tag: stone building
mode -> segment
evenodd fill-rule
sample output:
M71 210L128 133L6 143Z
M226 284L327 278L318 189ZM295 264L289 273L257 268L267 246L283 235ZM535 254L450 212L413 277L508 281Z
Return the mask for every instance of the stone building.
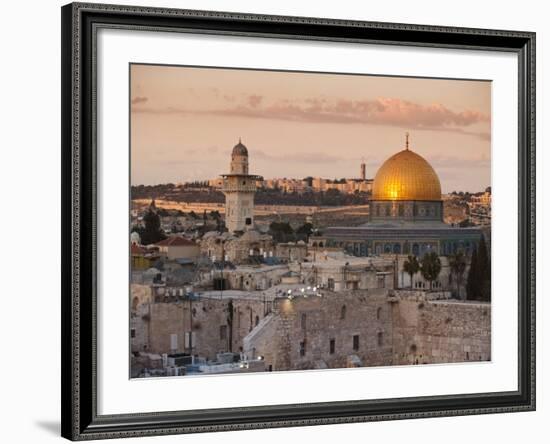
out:
M206 233L200 241L200 248L201 254L215 261L228 261L235 264L248 263L255 258L274 257L275 245L271 236L259 232L255 230L249 230L238 236L225 232L226 233L210 232Z
M224 276L227 280L230 289L248 291L253 291L266 290L281 283L283 276L288 273L289 269L287 265L262 265L260 266L241 266L234 269L224 271Z
M145 270L152 267L160 258L158 251L139 245L133 242L130 247L131 263L132 270Z
M158 249L160 254L164 257L171 260L183 258L194 259L198 257L200 250L198 245L192 240L176 235L167 237L166 239L160 241L155 244Z
M324 259L321 259L314 262L305 262L299 265L300 274L303 282L309 285L324 288L335 291L354 290L364 290L382 288L394 288L394 281L395 267L393 259L377 258L363 258L340 255L335 258L328 256ZM295 265L292 269L296 269Z
M205 293L198 297L173 297L167 302L160 302L137 305L131 313L131 352L149 351L156 354L171 353L183 353L196 354L210 360L215 360L219 352L241 352L244 337L271 311L271 302L260 294L251 297L247 292L225 291Z
M303 241L301 240L296 242L290 242L280 243L276 244L275 253L276 257L287 262L303 262L308 254L308 245Z

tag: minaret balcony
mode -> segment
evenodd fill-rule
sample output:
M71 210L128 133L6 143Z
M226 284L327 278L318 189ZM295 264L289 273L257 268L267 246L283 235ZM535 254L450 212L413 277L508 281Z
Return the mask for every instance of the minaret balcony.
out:
M253 193L256 192L256 185L255 183L247 184L237 183L239 184L224 184L223 188L222 189L223 192L249 192Z

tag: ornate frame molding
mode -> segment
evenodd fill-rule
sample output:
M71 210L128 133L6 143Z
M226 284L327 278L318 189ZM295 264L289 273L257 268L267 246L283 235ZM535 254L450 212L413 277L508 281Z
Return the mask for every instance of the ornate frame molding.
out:
M81 440L327 424L524 411L535 410L535 33L526 32L296 17L78 3L62 7L62 349L62 436L72 440ZM95 232L96 208L95 119L96 115L95 62L96 30L101 27L157 31L208 33L276 38L286 38L515 52L519 62L519 206L519 350L519 391L513 392L342 402L137 414L97 415L96 364L96 243Z

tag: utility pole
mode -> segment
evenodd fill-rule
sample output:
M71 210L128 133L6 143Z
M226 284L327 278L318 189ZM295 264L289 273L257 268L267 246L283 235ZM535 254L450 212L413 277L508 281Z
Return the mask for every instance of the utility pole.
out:
M394 289L397 289L399 284L398 283L398 255L396 252L395 256L394 267Z
M221 274L220 287L220 300L224 299L223 298L224 278L225 258L225 250L224 248L225 242L223 239L221 242L221 246L222 250L221 252L222 256L221 267L221 271L220 276Z

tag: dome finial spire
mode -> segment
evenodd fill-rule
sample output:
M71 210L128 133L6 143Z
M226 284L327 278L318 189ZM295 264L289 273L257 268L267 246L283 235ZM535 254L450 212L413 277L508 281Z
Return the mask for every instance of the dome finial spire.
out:
M409 132L406 132L406 150L409 150Z
M241 138L239 135L239 143L242 143Z

